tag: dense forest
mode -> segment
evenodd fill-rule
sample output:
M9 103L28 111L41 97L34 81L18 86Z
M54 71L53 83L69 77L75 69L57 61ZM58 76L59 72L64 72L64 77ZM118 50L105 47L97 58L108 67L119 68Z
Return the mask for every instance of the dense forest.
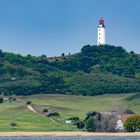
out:
M18 54L9 53L0 51L0 93L6 95L16 94L17 95L25 95L41 93L48 94L53 94L57 93L62 94L92 95L97 95L107 93L119 93L140 92L140 56L132 52L128 52L121 47L118 47L110 45L103 45L99 46L93 45L85 45L79 53L71 55L66 55L63 53L61 57L54 57L50 58L45 55L39 56L37 57L29 55L25 56Z

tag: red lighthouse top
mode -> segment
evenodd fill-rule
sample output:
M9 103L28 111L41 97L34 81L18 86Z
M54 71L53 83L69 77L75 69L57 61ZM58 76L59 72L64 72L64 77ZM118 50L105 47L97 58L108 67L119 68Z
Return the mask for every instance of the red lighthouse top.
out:
M105 27L104 23L104 19L101 17L99 21L99 25L102 25L102 27Z
M99 24L104 24L104 19L101 17L99 21Z

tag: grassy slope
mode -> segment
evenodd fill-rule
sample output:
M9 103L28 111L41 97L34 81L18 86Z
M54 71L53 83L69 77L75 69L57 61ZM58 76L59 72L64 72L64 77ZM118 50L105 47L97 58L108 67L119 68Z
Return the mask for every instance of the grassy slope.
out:
M49 118L41 116L39 116L35 114L30 111L29 112L25 106L18 103L5 103L0 105L0 131L60 131L58 130L66 131L74 129L71 127L69 127L63 123L58 123L52 122ZM15 127L11 127L10 124L12 120L16 120L16 121L18 125Z
M135 94L118 94L112 95L108 94L110 95L104 95L91 97L87 96L86 97L82 96L62 95L36 95L32 96L20 97L19 98L25 101L27 100L31 100L33 104L41 105L45 105L51 109L52 110L60 113L61 117L58 122L54 122L48 118L47 117L39 116L31 112L26 109L25 105L18 103L12 102L14 103L5 102L7 103L0 104L0 131L69 131L74 130L76 129L72 126L68 126L64 123L65 119L66 119L72 116L78 116L82 119L84 118L87 112L92 111L107 111L112 110L123 107L128 107L134 111L136 113L140 113L140 97L134 98L129 98ZM14 120L16 120L18 125L17 127L13 128L10 126L10 122ZM128 99L130 100L125 100Z

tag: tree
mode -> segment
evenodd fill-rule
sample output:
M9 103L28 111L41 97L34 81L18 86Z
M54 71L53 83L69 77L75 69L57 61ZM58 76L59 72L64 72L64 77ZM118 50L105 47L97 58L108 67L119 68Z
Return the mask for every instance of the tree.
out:
M125 121L124 126L126 131L129 132L133 132L140 131L140 116L137 115L135 116L130 117Z
M94 132L95 130L95 121L93 117L92 116L88 118L85 122L85 127L88 132Z
M60 55L63 57L66 55L63 53Z
M79 129L83 129L84 127L84 122L79 120L76 125L77 125L78 130Z
M26 101L26 105L29 105L33 102L30 101Z

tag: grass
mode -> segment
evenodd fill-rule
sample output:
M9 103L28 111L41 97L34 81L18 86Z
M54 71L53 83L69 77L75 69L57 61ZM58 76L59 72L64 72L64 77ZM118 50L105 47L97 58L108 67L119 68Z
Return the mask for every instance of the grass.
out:
M73 126L70 127L64 124L64 122L62 123L55 123L52 121L47 117L39 116L35 114L30 111L23 105L14 102L12 103L4 103L0 105L0 131L60 131L58 130L65 131L71 131L76 128L73 127ZM9 124L13 121L15 121L17 122L17 126L13 127Z
M40 106L46 106L49 110L54 111L60 113L61 117L57 120L57 122L52 121L50 118L44 116L38 115L30 111L26 108L25 104L16 102L7 102L0 104L0 131L75 131L76 129L74 126L65 124L65 120L71 117L77 116L81 119L85 118L87 112L94 111L108 111L115 110L123 108L127 108L127 107L132 110L136 113L140 113L140 96L139 96L135 94L109 94L98 96L92 96L94 97L86 96L62 95L52 95L54 94L48 95L41 94L37 95L27 96L21 97L17 97L21 100L25 102L28 100L28 101L32 101L33 104ZM13 121L17 121L17 126L13 127L9 124ZM138 98L133 98L136 96Z

